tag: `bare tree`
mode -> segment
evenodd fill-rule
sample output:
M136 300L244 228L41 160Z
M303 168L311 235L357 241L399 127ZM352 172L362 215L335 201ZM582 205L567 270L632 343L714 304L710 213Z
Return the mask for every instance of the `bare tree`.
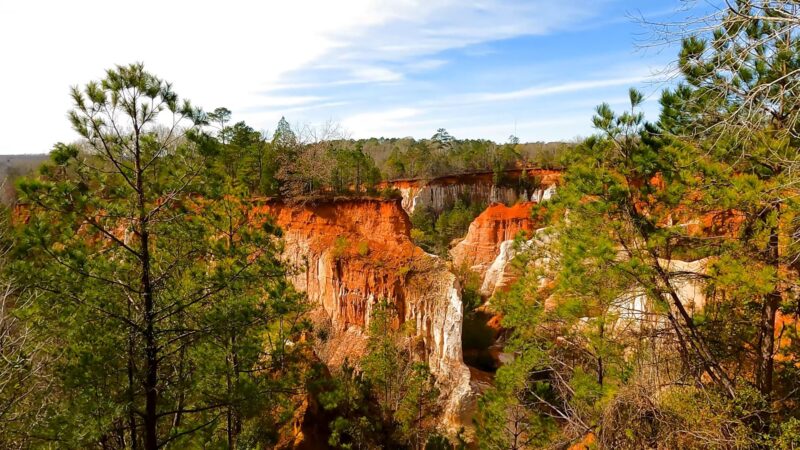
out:
M336 164L332 154L334 147L348 136L337 122L327 121L319 127L307 125L296 125L291 132L297 139L290 142L274 142L273 145L278 145L277 154L279 161L279 169L276 177L281 185L280 192L284 197L293 201L303 201L323 192L332 185L332 171Z
M46 414L50 393L49 360L42 348L50 344L48 340L36 335L32 324L23 320L18 316L18 312L25 309L33 300L33 293L26 291L20 292L15 285L13 278L4 275L0 280L0 447L9 448L25 448L31 438L29 432ZM0 241L5 243L0 250L0 273L6 274L6 256L10 249L6 218L0 221Z

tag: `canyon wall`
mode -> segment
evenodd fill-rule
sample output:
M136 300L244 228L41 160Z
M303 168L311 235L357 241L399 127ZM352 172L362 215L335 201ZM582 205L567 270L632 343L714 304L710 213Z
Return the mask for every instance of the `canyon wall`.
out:
M266 220L271 216L283 230L285 247L283 253L285 260L298 269L290 277L297 289L304 291L315 307L312 317L319 330L324 330L317 346L318 356L331 367L339 366L344 360L357 361L364 354L366 342L365 330L369 325L372 307L383 298L393 304L398 316L398 323L411 322L422 344L419 349L421 358L427 361L442 393L445 407L443 425L452 431L461 425L462 404L470 394L468 370L463 363L461 345L462 318L463 314L458 281L440 259L429 255L413 244L410 239L410 222L399 201L357 198L339 200L328 199L306 204L288 205L277 200L264 200L254 207L252 213L254 220Z
M509 264L516 254L514 239L519 235L524 237L523 243L531 239L538 225L532 216L532 209L535 203L525 202L510 206L498 203L491 205L472 222L465 238L452 248L450 252L456 268L465 267L478 275L481 283L480 294L489 298L498 290L502 290L516 280Z
M472 222L465 238L456 244L450 251L454 267L459 268L464 267L478 275L481 283L480 292L483 297L490 298L497 292L506 288L516 281L516 274L510 264L519 250L534 247L542 249L552 237L547 234L533 215L534 202L523 202L510 206L500 203L492 204ZM683 303L691 313L702 309L705 302L704 287L701 280L708 264L708 260L689 261L671 260L660 260L661 264L671 275L671 281ZM641 319L641 315L649 313L644 294L634 289L620 300L621 318L634 319ZM515 237L522 237L519 241L515 243Z
M402 208L411 215L417 207L427 207L438 213L451 206L460 198L466 198L475 203L500 203L512 205L518 202L539 202L551 198L561 175L561 171L540 169L524 169L530 181L535 187L529 191L518 186L523 169L515 169L504 172L502 184L495 186L492 172L482 172L441 177L428 180L422 179L400 180L381 183L378 187L383 188L397 189L402 196Z

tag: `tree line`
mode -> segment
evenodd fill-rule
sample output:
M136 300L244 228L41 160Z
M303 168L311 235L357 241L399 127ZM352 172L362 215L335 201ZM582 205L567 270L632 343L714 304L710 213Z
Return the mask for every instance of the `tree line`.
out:
M271 135L264 131L257 131L245 122L230 124L232 114L227 108L221 107L208 114L208 120L219 148L214 164L235 182L246 187L252 195L279 196L289 199L310 196L362 194L390 196L390 192L379 192L375 186L382 181L409 178L429 179L449 175L474 172L491 171L495 173L495 184L501 184L504 171L523 165L534 165L545 168L559 168L559 156L571 145L564 143L544 143L522 144L513 135L505 145L486 140L458 140L441 128L429 139L350 139L336 123L326 123L318 127L292 125L282 117Z

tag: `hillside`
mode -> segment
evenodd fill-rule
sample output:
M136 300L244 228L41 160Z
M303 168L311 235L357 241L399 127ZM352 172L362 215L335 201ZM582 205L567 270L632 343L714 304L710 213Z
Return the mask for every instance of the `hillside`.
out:
M3 203L8 204L13 201L14 195L12 187L15 180L21 176L25 176L34 172L36 168L48 159L47 155L0 155L0 183L3 187L2 196L0 199Z

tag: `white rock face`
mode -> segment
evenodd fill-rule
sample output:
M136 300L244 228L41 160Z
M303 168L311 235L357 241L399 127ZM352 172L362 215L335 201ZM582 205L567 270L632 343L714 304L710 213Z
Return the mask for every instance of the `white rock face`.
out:
M422 303L428 311L415 311L409 310L407 320L415 322L426 339L432 338L430 342L426 341L426 347L431 352L428 359L431 370L439 381L439 389L447 393L444 406L443 425L448 432L456 433L460 427L465 425L462 416L462 410L467 399L471 394L469 371L463 361L461 336L463 320L463 307L460 294L460 287L456 278L450 274L446 284L436 284L446 292L436 291L432 297L441 298L442 293L447 301L436 301L432 304Z
M511 182L506 186L495 186L494 173L485 171L450 175L427 180L421 178L389 181L381 183L378 187L398 190L401 195L403 208L410 216L419 206L429 208L438 213L454 203L460 198L467 198L476 203L502 203L510 206L518 202L539 202L549 199L555 191L555 187L560 181L562 172L558 170L529 168L525 169L508 169L503 175L504 180ZM541 186L532 192L521 190L517 184L524 170L528 173L529 181L537 183Z
M556 186L552 185L543 190L542 189L536 190L531 197L530 201L536 201L540 202L544 201L549 200L555 195L556 190ZM538 196L538 200L534 200L534 196Z
M495 259L487 269L480 289L480 293L488 298L492 297L497 287L502 283L505 276L507 266L517 253L514 248L514 240L509 240L502 242L499 246L499 253Z
M399 188L403 198L402 205L408 214L412 214L418 206L427 207L437 212L442 211L454 203L460 198L467 197L474 202L487 204L498 203L509 205L522 201L540 202L551 198L555 191L555 186L538 189L530 193L524 191L519 193L516 188L495 186L490 183L446 184L438 184L434 183L415 188Z
M678 295L679 299L690 315L702 311L705 305L705 287L700 277L707 271L708 259L687 262L679 260L666 260L660 259L660 263L669 274L670 282ZM621 297L615 306L621 321L635 321L640 322L646 320L652 311L650 301L646 294L639 289L634 289L627 294ZM671 304L669 297L664 299Z
M482 282L479 293L489 299L499 290L510 285L516 278L509 265L519 252L523 252L537 249L541 252L544 252L545 247L550 241L549 229L542 228L535 231L533 238L522 243L517 246L513 239L502 241L498 246L498 251L496 256L487 267L481 266L473 266L470 270L483 275ZM549 258L545 253L537 256L536 261L533 263L538 267L549 262Z
M706 302L705 291L705 286L702 281L698 276L706 273L708 265L708 258L690 262L676 260L669 261L663 260L661 261L670 273L672 282L677 291L678 296L683 304L690 313L699 312L703 310Z
M517 198L516 193L509 189L497 188L491 185L483 184L474 184L470 185L458 184L450 185L429 185L425 187L418 192L416 197L415 206L422 205L430 208L436 211L442 211L448 206L454 204L460 196L467 197L473 200L488 202L492 201L497 202L514 202Z
M417 196L416 196L418 188L412 187L401 187L397 189L400 191L402 199L401 204L402 208L410 215L415 210Z
M337 258L333 246L321 246L317 240L325 230L308 227L315 219L303 216L297 223L287 222L281 224L284 230L284 260L300 269L289 278L296 288L307 293L310 302L317 307L312 315L316 323L329 325L327 338L318 344L316 351L321 360L336 368L347 358L352 362L357 361L366 349L366 333L372 309L377 302L384 299L396 305L403 321L413 323L416 337L422 340L425 354L420 356L426 360L441 392L444 411L441 422L442 428L455 434L461 426L469 426L461 416L464 403L471 394L469 369L463 364L462 341L463 307L457 278L438 257L428 255L411 244L408 236L399 234L379 237L395 245L386 245L387 250L416 248L415 269L402 276L398 274L400 267L383 265L380 254L351 260ZM349 240L358 243L358 235L352 235ZM396 213L403 214L401 208L395 208Z

